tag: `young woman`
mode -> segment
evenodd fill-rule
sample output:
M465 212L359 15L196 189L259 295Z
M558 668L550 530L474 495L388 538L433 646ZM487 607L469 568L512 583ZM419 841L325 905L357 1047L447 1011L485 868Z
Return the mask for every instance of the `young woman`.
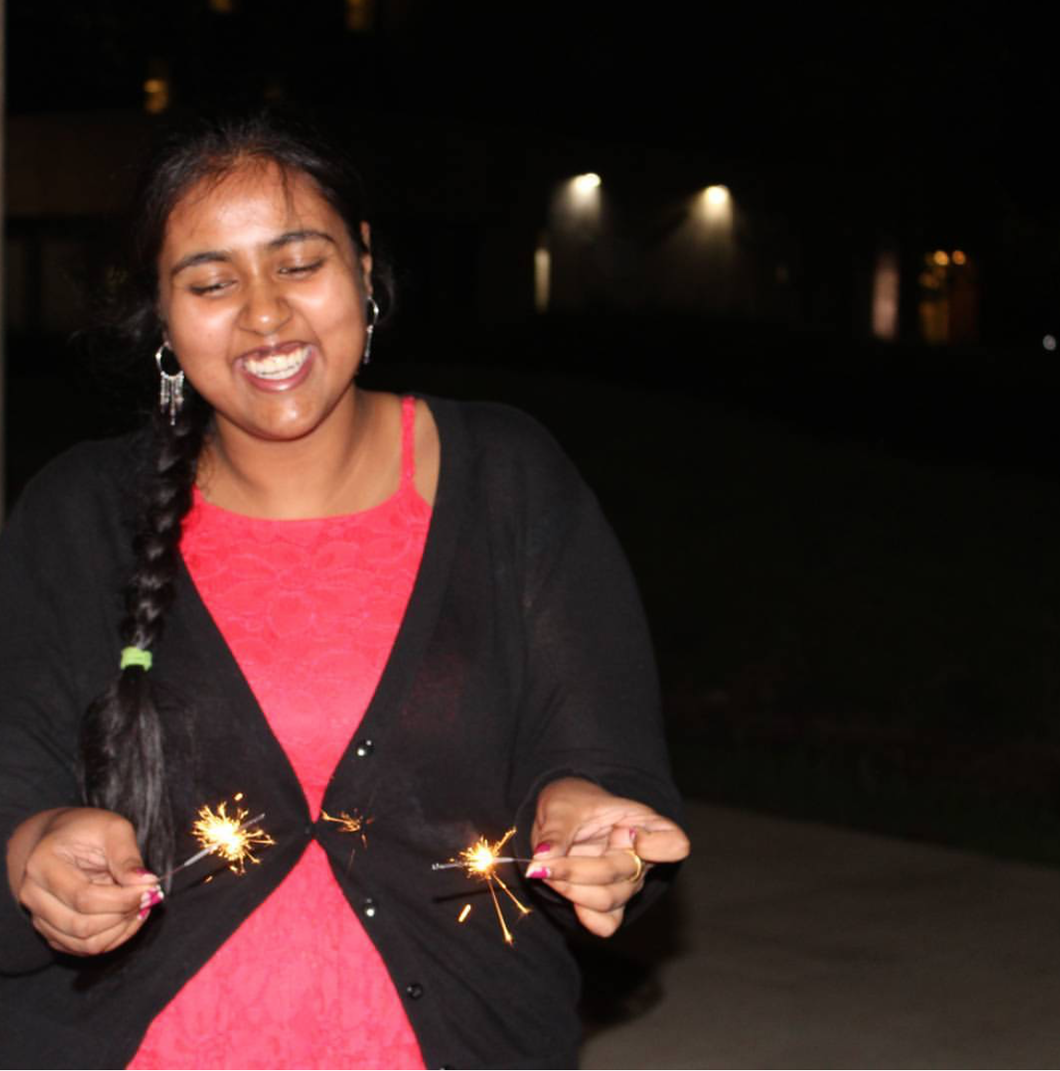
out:
M0 541L0 816L12 895L0 903L0 985L6 1065L132 1067L574 1066L578 1038L576 973L560 931L573 924L607 937L657 877L650 869L688 854L662 744L650 647L629 572L595 501L548 435L513 409L371 393L356 387L383 297L358 186L337 153L261 114L245 121L210 124L166 145L150 171L139 202L128 334L158 366L161 404L150 429L122 440L84 445L54 462L28 488ZM166 876L196 846L188 831L198 809L241 794L275 841L242 876L213 867ZM532 912L514 925L514 948L503 941L486 886L432 867L483 835L494 841L514 825L513 854L532 861L499 872ZM331 819L343 814L364 820L365 841Z

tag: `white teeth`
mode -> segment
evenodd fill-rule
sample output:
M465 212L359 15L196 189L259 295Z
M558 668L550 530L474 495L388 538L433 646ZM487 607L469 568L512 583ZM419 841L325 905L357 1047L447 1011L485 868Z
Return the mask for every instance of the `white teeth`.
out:
M287 353L273 354L260 358L246 358L244 364L248 372L259 378L279 380L288 378L296 373L302 367L309 355L309 347L305 346Z

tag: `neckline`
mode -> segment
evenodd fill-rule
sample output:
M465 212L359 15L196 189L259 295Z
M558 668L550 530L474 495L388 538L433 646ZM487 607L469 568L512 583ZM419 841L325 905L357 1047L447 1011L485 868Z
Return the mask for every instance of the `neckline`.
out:
M273 526L280 527L341 525L367 519L378 512L393 508L408 499L410 504L430 511L431 507L423 497L413 483L406 483L403 479L398 488L389 496L377 504L355 512L302 518L271 518L254 516L227 509L208 500L196 485L192 492L193 501L187 519L205 515L228 524L258 527Z
M300 518L277 518L259 517L238 512L211 502L201 491L197 484L192 487L192 505L189 515L210 513L216 519L231 524L285 526L339 524L369 517L376 512L392 506L408 496L410 504L432 511L430 505L415 485L416 462L415 445L416 395L406 394L399 397L401 408L401 449L399 485L392 494L374 505L355 512Z

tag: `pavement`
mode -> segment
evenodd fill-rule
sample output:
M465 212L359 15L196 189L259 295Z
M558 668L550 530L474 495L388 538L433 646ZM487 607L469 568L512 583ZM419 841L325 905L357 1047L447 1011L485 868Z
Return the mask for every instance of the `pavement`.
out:
M694 803L686 813L694 850L669 897L619 936L589 952L588 998L601 997L598 1021L617 1009L617 1021L591 1027L583 1052L583 1068L1015 1068L1060 1066L1060 870L1009 862L944 848ZM616 979L625 979L627 992L612 993Z

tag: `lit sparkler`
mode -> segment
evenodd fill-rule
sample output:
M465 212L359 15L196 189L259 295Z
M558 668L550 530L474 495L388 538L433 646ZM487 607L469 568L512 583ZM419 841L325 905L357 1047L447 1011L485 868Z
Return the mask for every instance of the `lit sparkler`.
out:
M206 804L199 809L197 820L193 824L191 832L201 845L201 849L165 875L165 879L190 866L209 854L215 854L227 861L231 870L238 874L244 873L247 861L257 864L260 860L253 854L256 849L275 844L273 839L259 825L265 813L248 818L249 811L237 806L234 815L227 814L227 801L222 801L215 812ZM243 793L238 793L232 798L236 803L243 798Z
M523 904L495 871L499 864L521 861L513 857L500 855L501 851L517 830L513 827L498 841L492 843L481 836L468 848L460 852L459 856L446 863L435 863L431 868L437 870L459 868L464 869L468 877L478 878L486 883L493 902L504 941L511 946L515 942L504 917L496 891L496 885L507 895L523 917L532 910ZM469 906L465 906L458 921L463 922L469 913Z

